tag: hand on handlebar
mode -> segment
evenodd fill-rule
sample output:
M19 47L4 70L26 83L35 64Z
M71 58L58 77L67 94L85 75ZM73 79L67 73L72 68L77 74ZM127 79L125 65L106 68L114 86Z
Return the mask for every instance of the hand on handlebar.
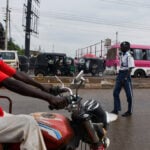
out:
M53 110L54 109L62 109L67 106L68 106L71 100L71 96L66 96L64 97L56 97L50 102L49 109Z
M59 95L59 94L69 91L66 89L62 88L59 86L50 86L44 85L42 88L42 90L55 96Z
M49 94L50 93L56 96L62 93L67 92L67 89L62 88L58 86L53 86L55 87L51 87L49 90Z

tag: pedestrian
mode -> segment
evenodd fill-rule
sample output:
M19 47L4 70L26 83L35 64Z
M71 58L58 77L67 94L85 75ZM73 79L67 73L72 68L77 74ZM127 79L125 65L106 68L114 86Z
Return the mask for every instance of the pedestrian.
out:
M131 116L132 114L132 104L133 94L131 80L131 71L133 67L134 69L134 60L131 54L130 53L130 43L126 41L125 41L120 44L121 55L120 53L120 68L118 74L116 78L116 81L113 93L114 101L114 108L112 112L113 113L118 114L121 109L121 105L120 98L119 96L122 88L124 88L126 95L127 99L128 107L127 111L123 114L121 115L124 117Z
M75 72L76 74L78 71L78 67L79 61L77 57L75 57L74 60Z
M58 87L50 87L39 83L24 73L17 70L16 70L8 65L1 59L0 60L0 86L3 86L9 90L25 96L29 96L31 97L38 98L49 103L53 108L59 109L63 108L68 105L67 104L67 97L61 97L53 96L65 91L62 90ZM20 150L46 150L46 148L41 131L37 123L32 116L28 115L17 115L9 114L4 112L3 109L0 109L0 143L10 143L19 142L21 143L20 148Z

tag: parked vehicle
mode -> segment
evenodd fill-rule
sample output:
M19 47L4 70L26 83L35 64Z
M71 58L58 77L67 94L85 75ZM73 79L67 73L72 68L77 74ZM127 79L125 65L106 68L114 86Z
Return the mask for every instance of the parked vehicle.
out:
M75 71L74 66L73 59L69 57L67 57L65 53L42 53L38 55L36 59L34 71L35 76L39 76L40 75L44 76L51 75L58 75L65 76L63 75L67 76L75 74L74 73L74 69Z
M32 56L34 57L30 57L29 60L29 70L34 70L35 67L36 57Z
M63 64L59 69L60 69L61 74L59 75L66 76L74 76L75 72L75 68L74 59L71 57L65 57Z
M91 150L104 150L108 147L110 142L108 137L107 136L107 132L108 128L107 127L110 122L115 120L117 119L117 115L108 113L109 112L104 111L102 107L101 106L99 101L93 99L85 101L86 102L82 103L82 97L79 96L78 93L79 88L81 87L85 80L83 77L83 71L81 71L74 79L72 83L72 85L75 89L75 95L71 89L67 87L64 87L63 83L61 87L69 92L67 92L70 96L70 100L68 101L69 105L65 108L69 113L70 117L67 117L61 114L56 113L44 112L39 112L30 114L34 116L38 123L43 135L47 149L48 150L75 150L79 148L80 144L81 143L85 143L86 147L84 150L87 148ZM19 144L12 143L8 144L9 143L3 145L6 146L8 150L10 149L13 150L19 150ZM58 77L57 80L58 80L62 83ZM49 107L50 109L54 109L50 106ZM82 147L80 147L80 150L82 150ZM64 95L59 95L62 96Z
M80 72L82 69L86 75L86 73L90 73L93 75L91 76L99 75L97 76L102 76L103 73L105 69L104 62L104 60L100 58L85 58L83 57L79 59L78 66L78 71Z
M2 60L3 58L3 61L12 67L16 69L19 69L19 60L17 51L9 50L0 50L0 56Z
M130 51L134 58L135 66L132 70L131 75L131 76L138 77L146 77L150 76L150 46L146 45L142 45L132 44L130 46ZM116 45L112 45L108 51L106 61L106 73L109 74L114 74L118 73L119 67L120 69L119 62L119 56L120 48L120 44L114 44Z
M23 55L18 55L19 59L19 67L20 71L22 71L26 73L28 72L29 68L29 61L28 57L27 57Z

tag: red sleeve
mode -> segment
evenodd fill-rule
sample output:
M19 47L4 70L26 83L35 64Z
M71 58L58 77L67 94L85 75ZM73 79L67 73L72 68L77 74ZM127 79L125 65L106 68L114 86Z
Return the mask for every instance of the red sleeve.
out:
M3 117L4 115L4 113L2 107L0 107L0 117Z
M5 63L4 64L3 60L0 60L0 82L9 77L13 76L16 72L16 70Z

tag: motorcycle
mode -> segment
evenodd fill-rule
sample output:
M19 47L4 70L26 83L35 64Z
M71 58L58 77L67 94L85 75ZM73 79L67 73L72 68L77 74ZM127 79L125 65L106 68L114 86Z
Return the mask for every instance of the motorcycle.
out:
M72 88L66 87L64 85L61 80L57 77L56 77L62 85L61 89L62 88L69 92L66 93L70 96L68 103L70 104L65 108L69 113L70 117L67 117L63 115L58 113L44 112L38 112L31 114L36 120L37 121L42 132L47 149L48 150L75 150L80 147L80 150L82 150L83 148L83 143L85 144L84 149L96 150L103 150L107 149L110 143L110 141L108 137L107 136L107 131L109 123L116 120L117 119L117 115L108 113L109 112L104 111L100 104L100 102L94 99L88 100L82 103L82 97L79 96L78 93L79 88L85 83L85 80L83 76L83 71L81 71L74 79L72 83L71 84ZM6 150L19 150L19 143L12 143L8 144L4 144L3 149ZM75 89L75 94L74 94L72 89ZM66 96L62 94L58 96ZM54 109L50 106L49 107L50 109ZM10 99L9 97L9 101L11 102Z

